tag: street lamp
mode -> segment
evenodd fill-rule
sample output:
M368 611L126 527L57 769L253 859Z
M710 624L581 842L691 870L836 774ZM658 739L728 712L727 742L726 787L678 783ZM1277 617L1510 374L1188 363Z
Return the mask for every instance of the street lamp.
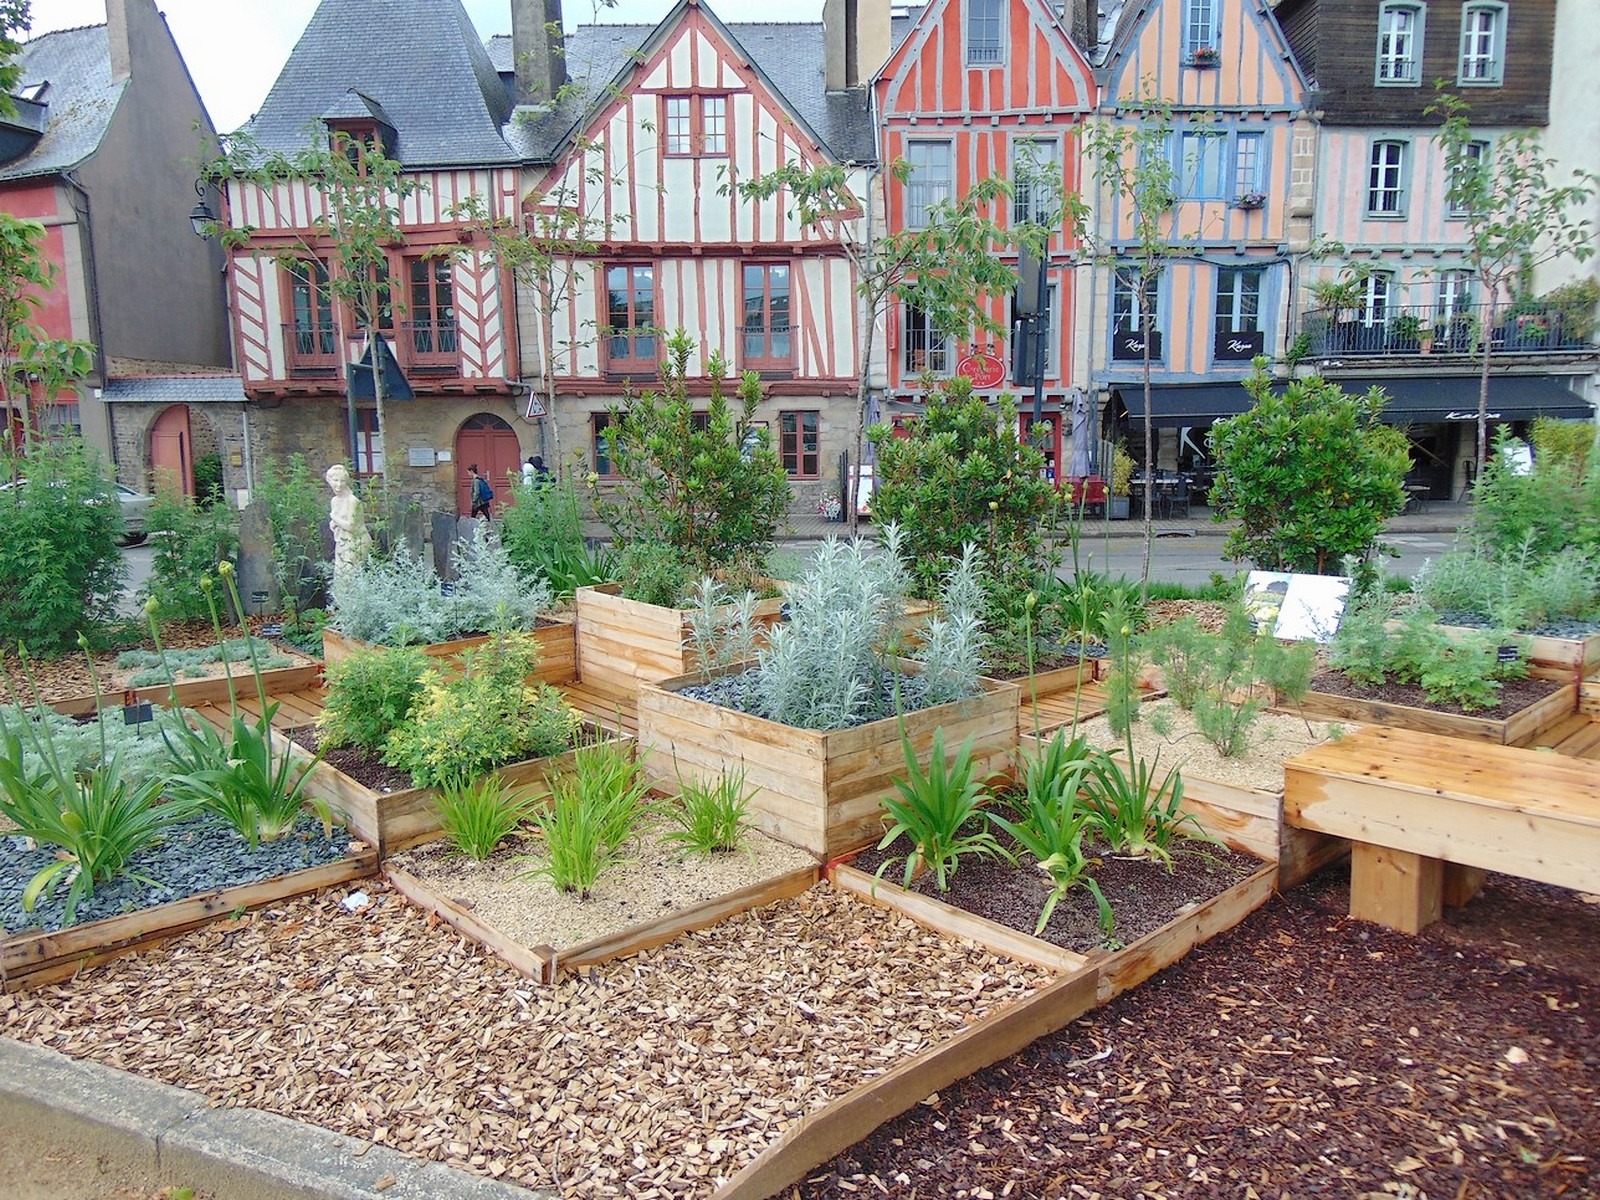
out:
M192 229L197 236L209 240L216 217L206 201L206 185L204 179L197 179L193 185L198 199L189 216Z

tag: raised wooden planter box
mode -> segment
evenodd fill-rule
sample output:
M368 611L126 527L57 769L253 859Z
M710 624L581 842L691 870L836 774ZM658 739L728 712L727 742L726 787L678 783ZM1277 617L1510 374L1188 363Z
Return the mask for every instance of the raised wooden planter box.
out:
M377 874L378 854L370 848L361 848L342 860L257 882L203 893L177 901L52 932L19 933L0 942L0 979L6 992L18 991L70 978L82 968L146 948L183 932L263 906Z
M632 956L691 931L706 928L742 912L804 893L817 883L820 873L815 866L794 871L571 947L526 946L505 935L466 908L438 892L425 881L393 865L384 866L384 878L415 904L436 916L531 979L545 984L614 959Z
M433 804L440 790L432 787L407 789L388 793L375 791L321 760L312 767L303 786L308 797L321 800L342 817L351 832L386 856L438 837L441 828ZM513 763L492 772L507 787L545 786L550 776L573 765L574 750L562 754ZM313 755L285 735L274 730L274 747L277 752L290 754L299 765L310 761Z
M106 707L125 706L148 702L168 705L175 691L178 707L196 707L208 704L227 704L229 696L229 681L226 674L211 678L179 681L172 687L163 684L102 694L101 701ZM322 667L313 662L305 665L262 671L261 679L269 696L316 687L322 680ZM96 698L92 692L52 703L50 707L67 716L91 715L96 710ZM239 697L255 697L256 683L248 661L234 664L233 687Z
M714 780L724 771L744 770L753 795L750 808L751 822L764 833L826 859L860 848L881 835L882 798L894 793L893 778L905 772L901 719L891 717L848 729L817 731L796 728L681 695L679 689L701 681L698 675L641 685L638 711L639 745L651 773L670 789L680 776ZM1006 769L1016 745L1021 690L1015 684L984 680L984 691L975 697L906 714L903 727L922 763L929 761L934 730L942 729L946 752L952 754L971 738L974 770L981 776Z
M1600 632L1580 638L1563 638L1540 635L1524 635L1530 643L1526 659L1535 666L1560 670L1571 676L1575 674L1585 678L1600 669ZM1450 626L1440 627L1453 636L1466 636L1481 634L1482 630Z
M1282 710L1309 717L1389 727L1512 746L1525 745L1550 725L1577 709L1577 685L1566 685L1504 720L1445 713L1403 705L1312 691L1297 705Z
M1121 950L1084 957L880 881L847 865L837 864L828 872L833 885L881 907L898 912L946 936L969 940L999 954L1021 957L1020 943L1030 943L1024 962L1061 962L1062 978L1025 999L999 1010L952 1039L907 1060L788 1127L778 1139L713 1194L715 1200L764 1200L801 1181L821 1164L940 1089L1018 1051L1182 959L1192 948L1235 926L1272 896L1275 869L1269 864L1226 891Z
M541 654L534 678L555 685L571 682L575 678L577 658L574 623L565 617L546 616L532 633ZM325 665L343 661L358 651L376 649L373 644L347 637L334 629L323 630L323 659ZM443 661L455 661L465 651L481 647L492 641L492 634L415 647L431 658Z

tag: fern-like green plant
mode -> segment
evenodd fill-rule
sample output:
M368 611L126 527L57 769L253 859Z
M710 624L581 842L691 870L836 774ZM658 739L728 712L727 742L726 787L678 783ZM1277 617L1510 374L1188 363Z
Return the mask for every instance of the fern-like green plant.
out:
M1001 854L1001 847L985 823L982 804L986 789L974 774L971 739L967 740L953 759L946 757L942 729L935 729L929 767L924 771L909 736L901 734L907 774L894 780L897 796L885 797L884 804L891 822L878 847L884 850L904 835L913 849L904 859L904 882L907 887L923 865L933 872L938 889L945 892L962 856L994 857ZM889 859L879 868L878 877L897 860Z

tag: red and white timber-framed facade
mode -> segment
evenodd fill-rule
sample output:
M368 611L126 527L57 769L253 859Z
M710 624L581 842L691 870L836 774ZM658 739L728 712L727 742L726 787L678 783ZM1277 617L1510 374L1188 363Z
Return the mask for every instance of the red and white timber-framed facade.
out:
M610 406L656 381L669 333L682 328L696 346L689 365L691 395L710 394L709 359L719 353L730 366L724 388L731 396L741 372L761 375L764 397L758 411L791 479L797 511L813 511L853 431L858 349L854 269L837 237L800 225L779 197L760 203L740 199L732 186L794 161L809 165L834 159L801 114L766 76L732 31L703 6L687 0L654 30L543 170L529 172L528 204L555 201L578 210L580 223L599 231L553 308L556 433L565 463L579 457L604 481L610 475L605 438ZM523 376L540 377L532 358L539 339L524 335ZM786 26L800 36L820 37L818 26Z
M1043 217L1055 228L1049 242L1047 276L1049 310L1044 397L1053 435L1045 446L1056 464L1063 463L1062 405L1082 373L1072 335L1077 323L1080 244L1049 210L1058 200L1051 189L1029 181L1058 176L1062 196L1081 191L1084 186L1078 131L1097 99L1093 70L1052 6L1039 0L935 0L922 11L875 80L882 162L903 159L914 169L905 184L886 176L887 223L892 232L918 227L933 204L962 195L980 180L1000 176L1018 185L1011 203L994 216L1003 227ZM974 349L996 357L1005 369L1000 379L978 377L974 391L994 398L1005 392L1016 396L1024 428L1031 419L1031 387L1024 394L1011 381L1010 333L981 343L941 336L916 309L903 305L889 314L887 348L891 412L912 410L894 402L918 395L921 375L951 376ZM989 314L1006 331L1013 329L1014 297L990 297Z
M521 414L512 375L518 356L512 284L459 208L475 195L493 218L510 218L517 212L519 172L513 167L410 170L406 174L420 186L398 203L403 239L387 252L392 305L382 328L417 399L385 403L386 440L391 480L409 498L433 504L454 504L466 463L454 461L463 436L491 430L499 435L491 452L488 437L470 438L464 445L492 455L496 476L515 468L523 447L513 431ZM327 281L335 267L328 243L315 232L325 202L312 183L296 180L266 188L252 183L231 183L225 197L229 222L254 231L248 245L233 252L228 271L238 364L246 396L267 411L267 452L282 455L299 450L336 461L346 444L345 365L357 361L366 350L353 315L331 295ZM378 469L375 408L369 400L358 406L354 465L359 476Z

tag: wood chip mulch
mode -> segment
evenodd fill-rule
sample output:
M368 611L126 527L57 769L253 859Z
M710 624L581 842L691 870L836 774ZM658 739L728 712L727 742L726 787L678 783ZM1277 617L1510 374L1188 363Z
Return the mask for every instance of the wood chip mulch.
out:
M1334 867L1100 1011L948 1089L833 1160L785 1200L829 1200L861 1196L1107 1200L1293 1200L1323 1196L1355 1200L1595 1200L1600 1188L1600 899L1495 876L1475 902L1413 939L1347 918L1347 877Z
M116 961L71 983L0 999L0 1033L197 1090L225 1105L269 1109L413 1154L574 1196L703 1197L802 1115L1050 981L1048 974L948 940L822 886L554 987L540 988L403 903L396 893L369 883L372 905L354 915L339 906L345 888L181 937L157 952Z
M1146 605L1146 623L1150 628L1174 622L1185 616L1192 617L1201 628L1211 633L1220 633L1226 620L1227 606L1221 602L1190 600L1153 600Z

